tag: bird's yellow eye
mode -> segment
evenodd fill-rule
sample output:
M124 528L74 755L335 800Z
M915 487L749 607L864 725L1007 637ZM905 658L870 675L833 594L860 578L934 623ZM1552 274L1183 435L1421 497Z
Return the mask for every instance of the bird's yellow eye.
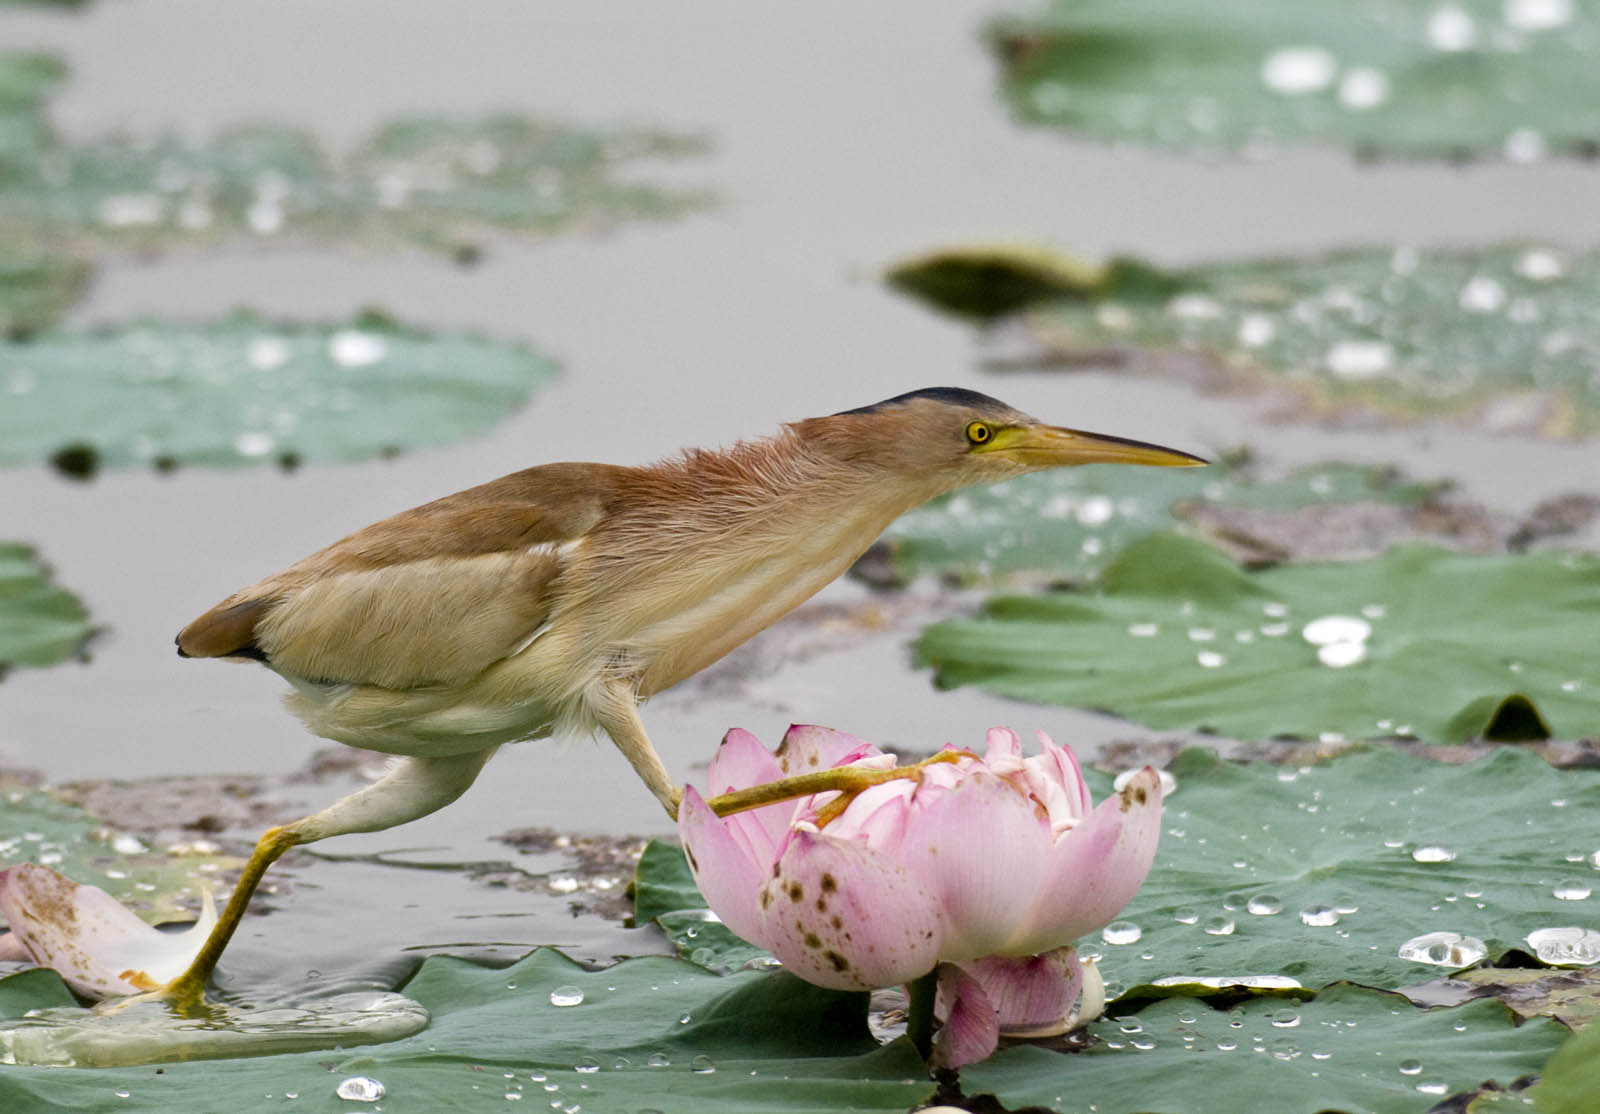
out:
M987 423L980 421L973 421L966 426L965 434L969 442L974 445L982 445L990 441L993 435L993 430Z

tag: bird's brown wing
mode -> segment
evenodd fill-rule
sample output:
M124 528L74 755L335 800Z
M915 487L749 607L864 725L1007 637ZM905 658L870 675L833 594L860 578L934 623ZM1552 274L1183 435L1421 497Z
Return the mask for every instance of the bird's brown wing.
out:
M281 572L232 595L185 627L176 640L182 655L256 658L289 676L320 682L369 684L398 689L463 682L525 646L551 615L557 582L581 548L583 535L603 516L603 501L613 469L565 464L528 470L408 511L364 528Z

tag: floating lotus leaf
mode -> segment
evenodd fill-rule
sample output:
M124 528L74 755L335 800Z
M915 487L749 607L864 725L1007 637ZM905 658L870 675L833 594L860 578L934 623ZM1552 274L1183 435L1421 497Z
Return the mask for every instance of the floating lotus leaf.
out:
M88 266L74 259L58 256L40 255L19 247L0 229L0 339L23 337L49 325L76 299L89 274Z
M1340 464L1310 466L1277 481L1254 481L1245 467L1217 464L1205 469L1144 469L1113 465L1094 465L1049 471L947 496L901 517L885 533L890 559L902 579L924 574L979 581L1003 580L1021 573L1041 573L1057 580L1088 581L1128 545L1154 532L1175 527L1192 513L1192 504L1226 505L1274 510L1326 504L1375 501L1418 507L1439 491L1437 486L1404 481L1388 469Z
M625 219L672 216L705 204L706 194L666 190L621 178L621 170L642 159L688 154L703 147L693 139L627 129L582 129L525 117L504 115L479 119L411 118L390 123L346 160L333 159L308 133L273 124L236 128L201 144L169 135L150 140L114 140L48 149L0 189L0 215L23 219L65 237L149 246L241 236L386 246L412 244L469 255L495 232L543 235L613 224Z
M0 676L11 666L44 666L63 661L79 651L92 633L84 606L74 595L51 582L49 569L40 562L33 548L17 543L0 543Z
M42 114L43 105L64 77L66 68L56 59L47 55L0 52L0 190L7 188L15 177L22 174L49 142L49 132Z
M1481 1002L1457 1009L1424 1011L1396 996L1349 985L1336 985L1297 1007L1272 998L1250 1001L1229 1011L1184 999L1163 1000L1132 1014L1100 1021L1090 1030L1102 1041L1067 1060L1035 1046L1010 1049L961 1073L967 1093L994 1092L1010 1104L1077 1112L1087 1094L1102 1114L1352 1114L1424 1114L1446 1097L1493 1080L1504 1086L1536 1069L1567 1034L1559 1024L1545 1020L1516 1028L1512 1013L1496 1002Z
M74 472L89 473L99 466L199 464L228 466L273 462L356 460L409 448L446 443L484 430L520 406L554 373L553 361L521 345L495 342L467 333L425 333L369 313L342 325L307 325L270 321L249 313L237 313L211 324L188 326L152 321L93 332L50 331L22 344L0 345L0 388L8 397L0 416L0 463L19 464L47 458Z
M1469 250L1361 249L1314 258L1228 261L1162 274L1128 260L1107 266L1105 281L1073 296L1032 301L1024 322L1049 359L1059 356L1100 358L1112 351L1129 368L1194 376L1194 359L1160 355L1174 351L1201 356L1208 372L1221 372L1235 387L1287 389L1317 413L1377 413L1407 421L1448 417L1496 430L1525 431L1560 437L1582 436L1600 429L1600 324L1590 309L1600 297L1600 252L1509 244Z
M1593 674L1594 617L1600 610L1600 559L1552 551L1500 557L1464 556L1424 546L1404 546L1365 561L1291 565L1249 573L1204 543L1173 534L1155 534L1128 548L1103 572L1098 589L992 599L980 617L937 623L918 642L918 653L944 687L973 684L1019 699L1104 709L1160 729L1200 729L1243 739L1414 737L1431 741L1587 737L1600 728L1600 683Z
M1356 5L1304 0L1213 0L1195 5L1159 0L1054 0L1036 14L1005 17L991 28L991 40L1003 68L1003 92L1019 119L1110 142L1132 142L1185 151L1240 153L1301 144L1337 145L1365 154L1419 158L1500 157L1525 163L1553 154L1590 155L1600 143L1600 74L1593 57L1600 36L1600 13L1568 0L1378 0Z

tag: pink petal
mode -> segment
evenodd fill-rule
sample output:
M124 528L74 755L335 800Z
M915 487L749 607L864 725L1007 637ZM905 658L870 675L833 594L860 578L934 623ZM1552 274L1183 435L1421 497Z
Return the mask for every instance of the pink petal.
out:
M8 932L0 935L0 962L32 962L31 956L14 932Z
M1026 777L1031 791L1046 807L1053 831L1058 835L1074 826L1090 811L1091 804L1089 792L1074 753L1070 747L1056 745L1046 733L1040 730L1037 734L1041 745L1041 753L1025 760Z
M200 920L187 931L169 934L151 927L101 889L76 883L47 868L25 864L0 872L0 909L14 936L35 963L54 968L75 992L89 998L115 997L159 988L185 971L217 918L208 893Z
M678 813L678 831L697 885L711 908L732 932L744 939L766 947L756 910L757 892L770 871L771 858L757 859L746 849L749 841L737 838L730 824L739 817L718 818L693 786L686 786Z
M777 751L776 760L783 772L782 776L794 776L836 766L854 751L875 755L882 753L878 748L856 737L821 726L795 724L788 729Z
M874 850L894 853L901 843L910 813L910 801L917 789L916 782L910 779L896 779L872 787L859 794L840 815L827 826L828 833L832 838L855 840Z
M1100 928L1115 918L1131 899L1150 871L1160 834L1161 798L1159 775L1148 766L1127 783L1119 793L1102 802L1081 824L1061 836L1053 845L1042 881L1035 891L1039 899L1012 942L1011 954L1036 953L1059 947Z
M986 737L987 748L984 760L985 765L993 772L1000 774L1007 774L1022 769L1022 756L1020 740L1012 729L1001 727L993 727L988 730Z
M957 962L999 952L1014 952L1017 932L1038 896L1051 848L1049 832L1036 815L1033 803L1002 778L981 771L970 776L925 808L913 811L898 858L936 894L948 923L948 935L940 958Z
M760 887L761 941L795 974L818 985L838 989L868 989L902 984L935 967L943 940L941 916L934 895L900 864L859 844L829 837L825 832L796 830L773 876Z
M935 1068L957 1068L983 1060L996 1051L999 1035L998 1013L985 991L984 985L956 964L940 964L938 979L938 1010L944 1014L944 1022L935 1037L930 1064Z
M706 797L711 797L780 779L785 776L778 762L753 734L739 728L733 728L727 732L708 768ZM793 801L784 801L729 816L731 831L750 856L759 862L768 863L774 860L798 805Z
M968 975L980 984L997 1014L999 1028L1003 1033L1035 1036L1052 1035L1066 1031L1072 1009L1082 989L1082 973L1075 948L1068 946L1036 956L1009 957L989 956L962 965Z

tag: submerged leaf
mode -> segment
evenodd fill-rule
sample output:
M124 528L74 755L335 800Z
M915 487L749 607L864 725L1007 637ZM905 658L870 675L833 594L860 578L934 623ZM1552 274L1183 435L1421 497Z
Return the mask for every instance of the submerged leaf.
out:
M1576 3L1383 0L1352 6L1311 0L1216 0L1199 5L1160 0L1054 0L1036 15L1006 17L990 30L1003 71L1005 96L1020 119L1111 142L1135 142L1188 151L1255 153L1281 145L1313 143L1347 146L1359 153L1429 158L1484 156L1531 162L1552 154L1590 155L1600 143L1600 77L1591 52L1600 21L1592 9Z
M555 372L552 360L521 345L495 342L468 333L425 333L370 313L338 326L291 324L240 311L209 325L187 326L153 321L93 332L50 331L25 344L0 344L0 384L10 380L13 393L0 413L0 464L20 464L50 457L62 468L90 475L99 466L198 464L232 466L265 462L344 461L452 441L481 431L522 405Z
M979 618L947 621L928 629L917 649L943 686L976 684L1015 698L1104 709L1161 729L1200 729L1243 739L1412 737L1449 743L1475 738L1583 737L1600 715L1600 689L1587 677L1594 644L1593 616L1600 607L1600 559L1554 552L1479 558L1421 546L1402 547L1367 561L1295 565L1249 573L1199 540L1158 533L1128 548L1103 574L1098 590L994 598Z

